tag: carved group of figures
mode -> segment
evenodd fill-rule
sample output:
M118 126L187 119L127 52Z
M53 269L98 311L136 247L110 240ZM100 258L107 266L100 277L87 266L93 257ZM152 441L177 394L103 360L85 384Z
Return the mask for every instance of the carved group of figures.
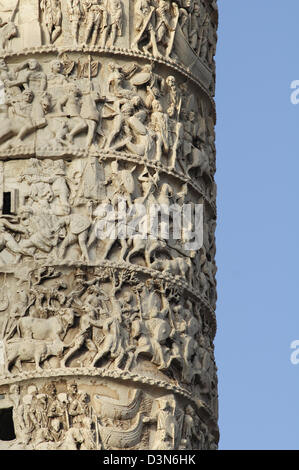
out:
M192 208L185 183L178 192L159 175L158 171L143 166L138 169L135 164L130 170L115 161L101 165L96 157L87 160L83 167L60 160L46 160L30 159L19 174L15 176L16 206L13 212L0 218L0 256L3 264L16 264L22 261L56 260L60 263L69 260L80 260L85 263L101 260L141 265L174 278L181 278L205 297L213 307L216 301L215 294L215 220L207 216L202 226L204 244L188 248L184 247L196 234L197 227L194 221L182 215L180 208L187 204ZM182 221L178 240L173 238L173 230L179 217ZM159 209L153 221L157 221L157 226L152 227L150 218L153 214L152 207ZM4 176L4 191L7 188Z
M124 13L122 0L111 0L107 1L89 0L84 0L81 2L77 0L68 0L68 12L71 25L72 33L75 43L78 44L80 36L82 38L80 42L93 45L98 45L101 47L113 46L117 38L123 36L124 22ZM84 24L84 32L80 33L80 25Z
M13 418L16 437L15 448L24 448L32 450L93 450L100 448L97 439L96 417L93 413L90 404L90 398L88 394L79 392L76 383L70 383L66 393L57 393L57 389L54 383L47 383L40 392L36 385L32 385L27 388L27 393L21 397L19 385L12 385L10 389L10 398L14 405L13 410Z
M192 387L198 385L202 392L202 398L210 402L215 398L209 395L212 389L212 380L216 389L216 370L208 325L193 302L189 300L182 301L180 293L163 283L148 280L144 286L135 274L129 271L116 272L110 268L96 270L93 277L88 281L84 272L79 272L70 290L61 273L53 268L42 268L31 275L30 285L20 281L15 302L8 302L6 313L2 313L2 336L5 347L5 361L6 373L16 370L21 374L26 363L35 363L35 369L39 371L51 367L94 367L107 368L112 364L114 369L121 371L142 371L142 361L149 361L173 380L187 384Z
M154 57L164 56L165 57L176 56L178 52L176 49L176 35L182 34L196 54L209 66L212 67L215 53L215 48L217 40L216 30L218 26L212 21L211 14L211 10L203 0L180 0L176 2L172 2L168 0L136 0L134 5L135 13L135 35L132 46L145 52L151 52ZM216 8L214 4L212 10Z
M198 0L182 0L183 8L180 9L180 15L179 22L181 30L192 48L195 52L210 68L214 69L214 57L216 52L217 34L217 25L210 10L205 2ZM212 11L216 9L215 1L212 5Z
M141 449L150 447L154 450L193 449L202 450L209 447L213 443L217 447L215 436L211 434L205 423L200 419L191 405L179 405L175 395L166 395L156 400L140 391L136 391L132 402L125 406L116 402L114 404L105 397L95 394L91 395L78 387L77 382L69 382L63 385L55 382L48 382L41 386L31 385L22 388L18 385L11 385L9 391L9 399L13 406L13 420L16 438L9 446L11 450L18 450L24 448L28 450L104 450L121 448ZM99 408L97 402L100 400L102 406Z
M63 19L67 20L69 30L75 44L84 44L103 47L114 46L118 37L123 37L125 27L129 24L128 30L132 28L132 49L140 50L151 53L154 57L177 57L176 44L176 36L182 35L194 51L209 67L213 67L213 63L217 38L216 32L217 26L214 19L216 10L215 1L211 6L202 0L179 0L175 2L170 0L134 0L132 19L128 16L129 9L122 0L67 0L64 6L60 0L39 0L39 21L43 29L44 43L53 45L61 35L66 25ZM0 23L0 49L9 49L10 41L20 34L15 18L19 8L20 0L16 0L15 6L11 11L9 19Z
M123 66L112 63L105 66L106 90L100 92L100 77L96 83L95 77L98 73L99 63L91 60L84 64L78 63L77 77L68 75L74 68L75 62L71 60L64 62L58 59L51 61L51 72L46 74L35 59L30 59L13 70L1 59L0 64L0 78L4 83L6 95L6 104L1 107L0 120L1 124L0 141L4 148L20 145L26 145L29 137L46 128L47 134L41 134L42 141L48 140L48 148L63 148L70 145L86 148L93 146L95 149L113 152L122 152L163 165L183 173L192 178L197 177L205 178L207 184L212 184L212 179L215 172L215 146L214 123L203 101L196 100L194 94L190 95L189 90L185 83L179 85L174 76L169 76L165 79L154 72L152 64L141 66L135 63L130 63ZM75 140L77 136L86 136L85 142Z
M38 0L38 14L36 19L42 27L43 41L46 44L54 44L63 33L63 17L68 18L69 25L75 44L85 44L98 45L102 47L113 46L117 38L123 36L124 14L122 0L67 0L64 6L61 0ZM10 48L10 41L19 36L20 32L19 28L15 21L16 15L19 11L20 4L23 0L16 0L15 6L11 11L8 21L1 20L0 27L0 49L7 50ZM33 20L30 16L30 8L26 14L30 17L22 19L29 22Z

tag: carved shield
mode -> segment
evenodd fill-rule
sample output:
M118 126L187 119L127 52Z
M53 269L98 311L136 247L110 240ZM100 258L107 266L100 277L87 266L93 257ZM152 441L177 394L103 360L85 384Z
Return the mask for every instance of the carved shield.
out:
M147 133L146 127L142 124L140 120L134 116L133 116L129 118L129 124L133 131L140 135L146 135Z
M151 79L151 73L149 72L143 72L136 74L131 80L132 86L140 86L144 85L150 81Z
M69 217L71 217L70 228L71 233L78 235L86 230L90 227L91 223L89 219L88 218L78 214L74 214Z

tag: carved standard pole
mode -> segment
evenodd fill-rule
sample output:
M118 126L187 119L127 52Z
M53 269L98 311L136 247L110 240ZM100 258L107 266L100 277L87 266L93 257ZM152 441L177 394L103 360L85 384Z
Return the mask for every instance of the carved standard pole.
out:
M4 92L0 110L0 349L0 449L216 449L218 441L217 412L217 381L213 344L216 327L215 238L216 209L215 162L214 56L217 37L217 6L214 0L6 0L0 3L0 85Z

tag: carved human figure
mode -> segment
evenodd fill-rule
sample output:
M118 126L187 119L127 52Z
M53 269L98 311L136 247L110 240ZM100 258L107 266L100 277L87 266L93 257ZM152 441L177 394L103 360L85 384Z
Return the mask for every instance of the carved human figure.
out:
M82 132L87 128L87 124L81 116L81 103L82 93L78 86L74 83L69 83L65 88L63 96L58 100L57 106L62 116L68 117L68 126L70 130L65 137L66 137L69 143L73 143L74 137ZM71 122L72 126L69 125Z
M155 439L153 446L156 449L160 449L160 444L162 447L162 449L174 449L176 444L178 428L178 424L176 420L175 413L175 408L174 399L168 398L162 398L158 400L158 409L156 415L157 429Z
M71 23L72 33L74 40L75 44L78 44L79 36L80 22L83 13L80 0L67 0L68 11L69 15L69 19Z
M68 385L67 389L68 399L67 409L69 425L71 427L81 427L83 423L84 417L88 417L90 414L89 399L89 395L86 393L82 393L78 391L77 383L73 382Z
M100 33L101 35L106 34L107 24L107 12L106 8L102 4L102 0L82 0L82 6L84 14L86 27L85 32L85 36L84 41L86 44L90 42L92 45L96 45Z
M201 34L199 50L199 55L202 60L207 63L208 55L209 41L208 43L209 26L210 22L209 13L206 8L202 3L201 5L201 11L200 26Z
M133 330L132 335L137 341L136 349L127 367L131 367L132 364L136 366L139 355L144 355L150 358L152 362L158 365L159 370L167 367L166 360L166 350L165 343L169 336L171 331L168 322L161 318L151 318L147 320L136 319L133 324Z
M36 59L32 58L16 67L15 72L17 75L17 79L7 82L6 85L8 87L16 87L16 86L28 88L33 92L39 93L46 90L47 84L47 77L45 73L41 69L40 65Z
M104 340L100 346L98 351L91 365L95 366L101 359L110 354L111 358L115 359L115 367L119 367L123 360L125 355L125 351L122 344L121 331L119 318L113 314L106 319L101 321L102 331L103 329Z
M150 50L155 57L159 57L164 53L166 57L169 57L173 49L174 37L179 15L179 9L177 4L169 2L165 0L157 0L155 7L150 0L137 0L135 3L135 26L136 34L132 44L132 48L139 49L140 47L140 43L143 43L143 50L148 53Z
M29 436L26 432L26 428L24 418L24 404L22 403L20 391L20 386L17 384L12 384L9 389L9 397L13 404L13 419L16 437L20 441L26 444L29 440Z
M161 162L163 154L168 154L170 145L169 144L169 125L168 118L167 114L163 112L163 109L161 104L158 100L154 100L152 104L151 125L152 128L155 133L156 143L156 161Z
M190 20L189 37L189 42L191 46L197 55L199 53L201 38L201 8L199 3L198 0L195 0L194 3L192 16Z
M48 397L46 394L42 393L37 395L37 400L35 413L38 426L43 429L47 429L48 423L48 418L47 414L48 406Z
M82 350L83 347L88 350L90 354L89 363L93 360L98 350L97 346L93 339L93 327L98 328L102 328L102 321L97 319L98 317L97 312L87 304L82 307L83 313L80 318L79 331L75 337L70 345L70 349L64 357L61 363L63 367L67 367L67 361L79 351Z
M16 145L22 145L24 139L37 130L47 126L47 122L45 116L49 110L51 105L51 96L45 91L40 97L40 98L34 101L34 93L29 89L25 89L22 93L21 98L15 100L11 98L9 99L8 103L12 108L15 115L15 119L5 118L4 116L2 123L2 128L0 132L0 143L3 143L7 140L11 139L11 137L16 136L14 143ZM8 141L7 146L9 147L13 144Z
M101 127L101 113L97 107L97 103L101 101L105 101L105 98L101 96L100 92L91 90L90 91L83 93L82 100L81 112L81 116L84 120L88 131L86 141L86 147L90 147L95 141L96 133L103 135ZM76 135L72 130L72 136Z
M202 450L202 446L203 442L202 435L199 424L199 419L196 415L195 411L191 405L187 405L185 409L184 422L183 420L182 438L186 440L185 447L187 449L191 449ZM194 443L195 440L195 445Z
M8 49L9 41L10 41L16 37L17 37L18 33L18 29L13 21L15 13L18 7L18 1L17 1L15 10L12 13L11 17L8 21L4 21L1 17L0 20L0 49L4 50Z
M62 403L58 398L57 393L57 389L55 383L51 382L45 386L45 391L48 397L48 412L47 416L51 423L56 419L56 423L53 428L56 429L56 432L62 428L65 414L65 409ZM59 423L59 428L58 425L57 420ZM59 439L55 439L56 442Z
M175 31L179 16L179 10L177 4L173 2L172 4L166 0L158 0L158 5L156 8L156 39L157 45L161 44L166 50L166 56L169 57L172 50Z
M123 8L122 1L120 0L110 0L109 3L109 37L110 45L114 46L117 36L121 37L123 34L123 26L124 28L123 22L124 18L123 17Z
M30 253L26 249L20 246L20 245L8 231L9 230L16 233L27 234L26 229L22 225L18 224L12 224L5 219L3 217L0 221L0 252L7 248L11 253L16 254L16 264L20 260L21 256Z
M66 86L67 82L66 76L62 73L63 67L63 66L62 62L58 59L54 59L50 64L50 72L47 76L47 89L51 91L52 88L55 93L55 94L57 98L56 92L57 94L57 87L61 88L62 87Z
M16 79L16 76L13 70L11 70L5 60L0 58L0 79L3 83L4 87L4 91L7 96L7 94L11 95L15 95L19 93L19 88L17 87L12 87L9 89L7 88L7 84L12 81ZM0 114L5 114L8 118L7 113L7 103L3 103L0 108Z
M89 230L91 223L90 219L85 216L78 214L71 214L71 215L64 217L61 222L64 224L67 229L67 234L58 250L58 254L61 260L64 258L67 248L77 242L78 242L81 252L82 259L89 263L89 256L87 248L87 242L88 238Z
M48 180L51 185L51 189L53 193L53 202L51 206L51 209L54 214L58 216L62 215L63 216L69 214L71 210L69 200L70 191L68 186L66 182L66 173L65 164L63 160L54 161L50 160L44 163L48 165L45 167L45 172L48 177L46 181Z
M150 0L135 0L135 22L136 36L133 42L132 47L138 49L139 47L139 43L143 38L145 33L150 36L149 40L149 44L152 44L157 53L157 48L153 23L153 18L154 8L151 4Z
M115 97L120 98L118 99L125 98L130 99L132 96L132 91L125 86L126 75L122 67L110 61L107 68L109 73L107 83L107 89L108 93L111 97L112 101L115 101Z
M45 213L36 213L29 207L22 207L19 211L20 218L23 228L27 230L27 237L21 240L20 244L22 252L28 256L33 256L37 250L49 254L54 247L57 246L63 224L56 216Z
M3 330L3 336L7 341L14 335L17 329L18 319L26 315L28 308L28 304L29 298L26 289L22 288L17 289L18 300L12 307L9 313L9 316L6 324Z
M61 0L40 0L40 6L42 13L43 11L45 25L47 30L49 43L54 43L58 38L61 34L62 30L62 17L61 4Z
M112 124L112 128L107 138L106 145L105 147L111 149L118 150L131 144L133 144L133 139L132 128L134 125L136 118L137 124L137 131L140 127L141 132L147 133L145 127L134 115L135 107L138 102L135 97L132 101L126 98L122 98L117 100L115 104L115 109L114 116ZM116 141L119 136L120 140Z

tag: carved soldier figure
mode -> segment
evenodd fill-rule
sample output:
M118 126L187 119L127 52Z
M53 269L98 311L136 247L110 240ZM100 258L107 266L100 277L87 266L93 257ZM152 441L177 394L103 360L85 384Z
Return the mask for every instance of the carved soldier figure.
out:
M162 106L158 100L154 100L152 104L151 124L152 128L155 133L156 141L156 161L161 162L163 154L167 155L170 147L169 140L169 125L168 118L167 114L163 112Z
M10 83L8 82L12 81L16 79L15 73L11 70L9 68L5 60L4 59L0 59L0 80L3 81L5 88ZM16 87L13 93L14 94L16 94L16 92L19 92L18 88ZM10 91L12 94L12 89Z
M3 133L0 139L3 141L16 134L16 139L14 143L21 146L23 139L37 130L47 126L47 122L44 116L49 112L51 105L51 96L45 91L40 97L34 101L34 93L29 89L25 89L22 94L20 101L12 101L11 99L9 103L13 108L16 118L15 120L10 120L8 127L4 126ZM12 145L10 142L8 146Z
M9 392L10 399L13 404L13 419L16 437L22 442L26 444L29 442L30 437L26 431L26 427L24 419L24 405L22 402L20 394L20 386L16 384L10 385Z
M0 49L4 50L8 48L9 42L11 40L18 36L18 30L14 22L13 23L14 11L13 13L10 21L4 22L1 17L0 20ZM16 9L18 8L18 2L17 0Z
M186 442L184 447L187 449L202 449L202 434L199 428L199 419L196 415L195 411L191 405L187 405L185 409L185 413L183 425L182 435ZM194 439L196 444L194 446Z
M177 421L175 416L174 399L170 398L162 398L158 400L158 410L156 414L157 429L156 433L155 440L153 447L155 449L160 449L160 445L162 446L161 450L163 449L167 450L175 448L175 444L177 439L178 425Z
M44 21L47 29L49 42L54 43L61 34L62 30L62 25L61 27L62 19L61 4L61 0L41 0L40 5L42 11L44 15Z
M84 41L86 44L90 41L92 45L96 45L100 31L103 33L107 27L107 12L106 8L102 4L102 0L82 0L82 7L84 12L86 28L85 33L85 37Z
M119 367L121 364L125 355L125 350L123 349L121 333L120 324L119 320L112 312L111 316L101 322L101 326L103 328L104 340L99 349L92 363L95 367L99 360L110 354L111 358L115 359L115 367Z
M7 81L6 86L10 88L18 86L20 87L22 86L34 92L38 93L46 90L47 84L47 78L45 73L41 69L40 65L36 59L30 59L27 61L20 65L15 68L15 73L17 73L17 80Z
M28 252L17 243L14 238L7 230L18 233L25 234L27 235L27 231L22 225L16 224L12 224L4 219L0 219L0 251L2 251L6 248L14 254L18 255L16 261L17 263L23 254L28 254Z
M171 32L175 32L175 29L172 24L172 15L171 8L175 8L176 10L177 20L179 15L177 6L174 2L171 6L169 0L158 0L158 5L155 10L156 14L156 29L155 27L156 41L157 45L161 44L165 47L167 47L166 54L169 57L171 50L170 45L172 40L171 39Z
M173 1L172 5L168 0L157 0L156 6L152 6L152 3L148 0L137 0L135 3L135 22L136 36L131 47L139 50L139 43L146 41L142 49L146 52L152 51L152 54L156 57L163 55L159 48L162 48L166 57L169 57L172 52L175 32L179 16L179 8Z
M72 32L75 44L78 44L79 36L80 21L82 17L83 11L82 13L81 1L79 0L67 0L68 9L69 15L69 19L71 23L72 28Z
M53 89L53 92L57 93L57 87L63 87L67 85L67 81L66 77L62 72L62 62L58 59L54 59L50 64L51 72L52 73L48 74L47 81L47 87L49 90Z
M123 35L123 8L122 1L120 0L110 0L109 3L109 27L110 45L114 46L117 36L119 36L119 37Z
M14 335L17 328L17 323L19 318L25 316L28 310L28 303L29 299L26 290L19 288L17 292L19 300L12 308L9 314L9 317L5 328L3 331L3 336L7 341Z
M82 215L76 214L72 214L63 218L62 222L67 228L67 234L61 245L59 249L59 255L60 259L63 259L65 255L66 250L71 244L72 246L77 240L81 249L82 259L89 263L89 256L86 243L88 238L89 229L91 225L91 221L86 217Z
M88 131L86 141L86 148L90 147L93 143L97 132L102 136L101 121L101 113L97 107L97 103L106 99L101 96L100 92L91 90L88 92L84 92L82 98L81 117L85 120ZM75 135L73 130L73 136Z
M153 22L153 18L154 8L151 4L151 0L135 0L135 22L136 36L131 47L137 49L139 48L139 44L143 39L145 34L149 34L149 47L152 45L158 56L159 54L157 48L154 27Z

